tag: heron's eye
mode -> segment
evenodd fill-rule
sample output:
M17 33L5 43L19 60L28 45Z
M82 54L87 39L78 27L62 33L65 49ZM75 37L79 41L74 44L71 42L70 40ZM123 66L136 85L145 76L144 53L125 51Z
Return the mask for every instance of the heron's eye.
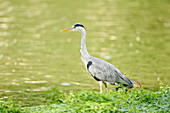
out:
M76 26L72 27L75 28L76 28Z

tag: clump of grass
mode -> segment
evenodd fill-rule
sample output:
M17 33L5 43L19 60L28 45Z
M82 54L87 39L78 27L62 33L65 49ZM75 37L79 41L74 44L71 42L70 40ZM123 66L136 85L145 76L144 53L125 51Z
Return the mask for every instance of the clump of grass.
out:
M36 113L42 112L46 113L47 112L58 112L56 113L69 112L73 113L76 112L127 112L169 112L170 110L170 87L160 87L159 91L154 92L149 90L141 89L136 89L128 90L124 88L122 88L117 91L112 91L111 89L108 93L102 92L104 93L100 93L92 91L82 91L76 92L64 93L55 89L52 89L52 91L49 91L49 98L47 98L49 101L47 105L37 106L28 108L24 108L13 106L13 103L6 102L2 103L1 104L2 107L0 107L2 111L4 110L11 111L13 110L17 112L38 112ZM10 106L11 107L6 107L6 106Z
M19 113L23 112L23 109L21 109L21 103L15 103L10 99L6 100L8 101L0 101L0 113Z

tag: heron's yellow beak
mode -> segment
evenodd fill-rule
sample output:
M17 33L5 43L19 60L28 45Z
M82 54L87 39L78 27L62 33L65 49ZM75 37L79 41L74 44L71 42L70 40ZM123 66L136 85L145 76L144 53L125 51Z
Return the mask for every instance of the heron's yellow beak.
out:
M59 31L62 31L60 32L69 31L73 29L72 27L68 28L65 29Z

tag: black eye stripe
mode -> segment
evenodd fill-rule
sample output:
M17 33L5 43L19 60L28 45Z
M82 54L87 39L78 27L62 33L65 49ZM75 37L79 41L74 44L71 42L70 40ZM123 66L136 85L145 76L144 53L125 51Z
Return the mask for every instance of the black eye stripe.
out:
M74 28L79 27L81 27L86 28L81 24L76 24L75 23Z

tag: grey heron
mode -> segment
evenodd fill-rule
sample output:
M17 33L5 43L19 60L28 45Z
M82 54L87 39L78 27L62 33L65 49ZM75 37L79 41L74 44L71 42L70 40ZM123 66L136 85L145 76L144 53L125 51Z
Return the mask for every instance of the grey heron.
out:
M120 81L125 82L127 85L124 86L130 89L133 88L140 88L141 86L139 82L136 82L128 78L120 72L120 70L113 65L105 61L95 57L91 56L88 52L86 46L86 31L85 27L81 24L74 24L73 26L60 31L78 31L80 32L82 37L81 38L81 47L80 51L81 55L81 59L85 66L87 70L93 78L97 81L99 81L100 88L100 92L102 92L102 85L103 83L106 89L106 92L108 92L107 84L115 85L116 84L120 83Z

